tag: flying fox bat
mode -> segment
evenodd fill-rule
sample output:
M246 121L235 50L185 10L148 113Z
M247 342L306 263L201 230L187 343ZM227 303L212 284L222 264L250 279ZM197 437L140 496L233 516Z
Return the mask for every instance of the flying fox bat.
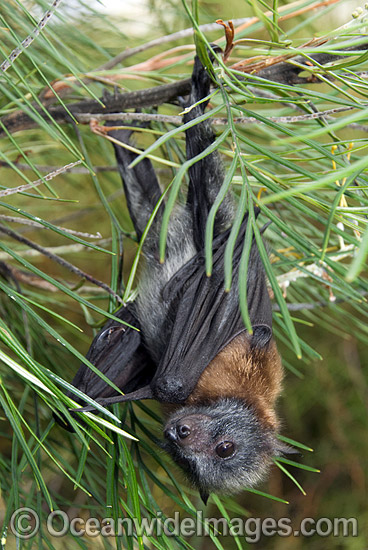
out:
M171 405L164 427L164 447L176 462L183 468L206 502L210 492L232 493L253 486L266 475L274 455L279 455L286 449L275 436L279 425L275 411L275 402L281 388L282 372L281 362L272 334L272 310L263 267L255 239L251 247L248 266L247 280L239 281L239 265L248 218L245 214L235 245L233 257L233 281L230 291L226 292L224 286L224 253L236 208L235 197L229 192L219 207L215 218L213 246L213 271L211 277L206 276L204 251L206 219L224 179L223 167L217 152L212 152L189 167L189 182L186 203L177 205L169 223L165 262L160 264L158 244L164 204L159 209L143 245L143 264L140 276L137 300L121 308L115 315L140 331L110 320L93 340L87 358L126 395L121 396L85 365L81 366L72 382L77 388L105 406L113 402L152 398ZM128 167L137 156L127 149L114 144L119 171L122 178L128 207L137 234L140 239L161 195L161 191L151 162L146 158L132 168ZM204 113L210 89L210 76L197 56L192 76L191 90L183 123L192 121ZM188 159L194 159L213 143L214 137L210 122L204 121L186 129L186 153ZM248 310L253 330L251 335L245 328L239 308L238 284L247 285ZM132 131L113 129L108 134L128 145Z

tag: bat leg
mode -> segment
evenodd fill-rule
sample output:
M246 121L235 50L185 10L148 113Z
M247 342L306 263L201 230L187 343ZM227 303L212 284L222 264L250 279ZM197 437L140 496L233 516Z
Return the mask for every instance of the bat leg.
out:
M205 226L209 211L219 192L224 180L224 169L219 154L215 151L200 160L189 168L190 183L189 183L187 204L192 214L197 250L204 247ZM211 79L206 69L202 64L198 57L196 57L192 77L192 85L187 107L194 105L184 116L183 121L186 123L204 114L208 100L202 100L210 94ZM206 120L186 130L186 148L187 158L191 159L200 154L215 141L215 137L210 122ZM228 192L218 209L215 221L214 234L215 236L227 229L234 216L235 204L231 192Z
M161 196L161 190L155 173L152 165L149 159L145 158L134 167L130 169L129 165L135 160L138 155L124 147L114 143L114 147L119 171L123 184L130 216L134 225L138 238L140 239L154 208ZM129 130L122 129L109 131L110 136L124 144L131 145L130 138L133 130ZM105 126L117 126L119 122L107 122ZM161 219L162 209L161 207L155 220Z

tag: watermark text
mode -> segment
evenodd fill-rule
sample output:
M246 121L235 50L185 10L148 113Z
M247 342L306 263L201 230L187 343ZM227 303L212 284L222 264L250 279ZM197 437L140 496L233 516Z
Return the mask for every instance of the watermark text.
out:
M111 517L102 518L94 517L85 518L81 517L69 518L65 511L57 510L48 515L43 526L51 537L63 537L69 535L76 537L113 537L125 535L130 536L136 535L141 536L179 536L183 537L200 536L233 536L244 537L247 543L257 543L262 537L301 537L309 537L313 536L326 537L358 537L358 522L356 518L330 518L324 517L316 519L309 517L303 518L297 526L293 525L292 519L288 517L283 517L276 519L271 517L263 518L250 517L246 518L235 517L228 521L224 518L206 518L201 510L192 517L181 518L180 512L175 512L172 517L168 517L159 512L156 517L139 519L130 517L115 519ZM31 508L24 507L16 510L11 517L9 528L12 534L21 539L30 539L39 532L41 521L36 512Z

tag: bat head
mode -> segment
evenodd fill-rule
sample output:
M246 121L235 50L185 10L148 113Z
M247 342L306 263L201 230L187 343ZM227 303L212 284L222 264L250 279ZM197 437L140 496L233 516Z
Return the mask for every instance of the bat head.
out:
M245 487L252 487L264 478L272 461L272 456L280 455L284 449L282 443L277 440L273 431L264 428L257 418L256 413L241 400L233 398L223 398L211 404L196 406L184 406L174 412L169 418L164 429L165 442L163 447L183 469L199 491L205 504L211 492L229 494L241 491Z

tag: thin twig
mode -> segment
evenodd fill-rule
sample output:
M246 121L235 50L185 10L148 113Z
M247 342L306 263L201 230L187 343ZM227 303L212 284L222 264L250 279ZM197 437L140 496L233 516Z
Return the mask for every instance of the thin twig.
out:
M323 279L323 275L326 270L325 263L321 262L316 262L308 265L303 266L303 270L297 269L293 269L288 272L277 277L278 284L282 287L296 281L297 279L302 278L309 277L311 274ZM357 247L354 245L348 245L337 254L329 257L332 262L338 262L344 259L353 255Z
M136 47L127 49L116 56L93 71L94 72L109 70L126 59L132 56L157 46L160 46L164 44L192 36L194 32L193 26L165 36L154 39L146 43ZM215 22L210 24L204 24L199 26L199 29L204 33L211 32L219 30L219 25ZM241 25L248 22L251 18L241 18L233 20L234 25Z
M32 166L28 164L15 161L16 162L9 162L4 160L0 160L0 167L10 168L17 167L18 169L23 171L28 170L36 170L39 172L47 172L45 173L53 172L59 170L59 166L43 165L36 164ZM84 166L77 166L72 168L68 168L67 171L68 173L79 174L89 174L92 172ZM96 173L101 172L105 172L118 171L117 167L105 166L93 166L93 171Z
M5 266L5 269L11 274L12 278L20 283L26 284L34 287L54 293L58 292L58 288L53 285L39 276L17 268L8 263L0 260L0 271L2 266ZM98 286L82 285L74 291L80 294L92 294L94 295L106 292ZM64 281L64 285L70 288L76 287L74 283ZM10 256L6 254L7 259L11 260ZM5 256L5 254L1 254L1 257Z
M78 122L83 123L88 123L93 119L99 121L103 120L108 121L125 121L156 122L171 123L177 125L182 124L182 117L177 115L166 115L142 113L121 113L115 113L94 115L90 113L85 113L77 116ZM295 116L271 117L267 117L268 120L279 123L295 123L304 121L317 119L338 113L355 109L355 106L345 106L331 109L324 111ZM233 122L236 124L242 124L261 123L256 117L234 117ZM210 119L213 125L227 125L228 121L227 117L218 117Z
M81 270L66 260L44 248L14 231L0 224L0 232L1 232L29 247L35 249L43 255L82 278L87 280L103 289L111 295L121 303L122 303L121 297L112 290L107 284L102 282L85 272Z
M353 123L346 125L345 128L349 128L360 131L364 132L368 132L368 126L362 125L358 123Z
M317 308L335 306L336 304L343 303L347 302L349 300L348 296L343 298L339 298L334 301L321 301L306 303L291 303L287 304L287 310L291 311L312 310ZM273 311L280 311L280 308L278 304L273 304ZM362 291L361 294L362 297L366 296L368 293L367 291Z
M302 269L295 268L284 274L277 276L277 280L278 284L283 291L284 295L286 298L287 290L291 283L301 278L306 278L312 276L314 276L327 282L324 283L330 288L330 302L335 302L336 300L328 281L333 281L329 275L327 266L324 261L320 261L307 265L300 264ZM329 257L330 261L337 263L343 259L353 256L354 253L357 247L354 245L348 245L341 248L336 255Z
M0 270L3 265L3 268L10 273L14 281L15 281L33 286L40 289L56 293L58 290L56 287L38 276L16 268L6 262L0 261ZM17 288L18 292L22 290Z
M89 251L92 249L86 245L80 244L74 244L72 245L64 245L52 247L44 247L44 251L45 250L53 254L59 254L57 255L78 253L82 251ZM36 250L27 248L17 251L18 256L23 257L37 257L43 254ZM0 252L0 260L8 261L12 259L12 256L5 252ZM111 242L111 238L107 239L103 239L96 242L99 246L105 246Z
M7 222L12 223L16 223L31 226L38 229L47 229L49 228L37 222L24 218L17 217L5 215L0 215L0 219ZM55 226L59 229L67 233L83 238L100 239L103 237L100 233L94 234L87 233L74 230L66 228L59 226Z
M68 169L72 168L75 166L81 164L82 160L77 161L69 164L59 168L56 170L46 175L42 178L35 181L34 182L13 188L9 188L0 191L0 197L8 196L13 194L20 193L38 186L47 181L51 180L57 176L68 171Z
M288 19L293 18L310 11L334 4L341 0L326 0L318 1L314 4L310 4L305 6L303 1L298 0L292 3L288 3L278 8L278 12L280 15L283 11L290 10L290 13L280 16L278 20L279 22L284 21ZM248 18L248 20L235 29L235 34L248 28L255 23L259 22L259 18L255 16L255 17ZM272 11L267 11L263 13L265 17L272 17L275 13ZM300 3L302 6L299 10L295 9Z
M50 9L45 12L37 25L33 30L28 36L28 37L21 42L21 46L14 49L8 57L0 66L0 70L4 72L10 67L23 51L31 45L31 44L37 37L49 21L53 14L55 12L62 0L54 0Z
M152 122L150 121L165 123L171 123L177 125L182 123L182 117L178 115L167 115L144 113L135 113L117 112L119 113L101 114L85 113L76 115L76 118L79 123L85 124L89 124L91 120L102 121L132 121L134 120L142 122ZM140 130L139 126L137 129Z

